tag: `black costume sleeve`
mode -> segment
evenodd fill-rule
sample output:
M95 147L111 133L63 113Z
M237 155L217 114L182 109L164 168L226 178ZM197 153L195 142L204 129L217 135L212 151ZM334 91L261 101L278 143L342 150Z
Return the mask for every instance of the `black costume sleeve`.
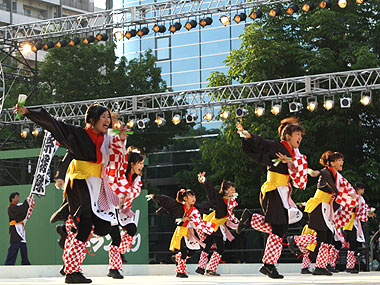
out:
M13 204L10 204L8 208L9 221L15 220L17 224L19 222L20 222L24 220L27 214L29 207L27 200L25 200L22 205L18 206Z
M273 166L272 160L276 151L279 151L279 142L272 141L266 140L255 134L251 134L252 138L244 139L242 141L242 148L244 153L256 162L262 165L269 166Z
M209 179L206 178L204 185L203 183L202 185L204 189L205 190L209 200L211 201L216 200L216 194L217 194L212 183Z
M60 161L58 167L58 169L54 178L56 181L56 179L60 179L65 180L65 176L68 168L73 158L72 154L68 152L67 151L65 155Z
M339 192L335 185L335 182L334 177L330 170L326 168L325 168L320 171L320 174L317 187L321 190L325 192L334 194L338 194Z
M172 215L172 216L177 217L183 216L184 211L183 209L183 205L179 203L174 199L166 195L154 194L153 199L156 203L157 201L158 207L159 207L164 209Z

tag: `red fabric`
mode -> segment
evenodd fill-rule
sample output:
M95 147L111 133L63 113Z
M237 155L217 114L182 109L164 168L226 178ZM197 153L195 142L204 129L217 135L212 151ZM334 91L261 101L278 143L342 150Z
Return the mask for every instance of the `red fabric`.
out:
M334 177L335 181L335 186L337 186L337 174L332 167L328 166L328 168L332 173Z
M102 162L102 158L101 147L104 141L104 134L102 133L98 134L98 135L94 132L92 128L86 128L85 130L95 145L96 147L96 153L97 161L92 163L96 163L98 164Z
M296 157L295 156L295 155L294 151L286 141L282 140L281 142L286 148L289 152L292 158Z
M186 205L185 204L183 205L184 209L184 218L187 217L189 217L193 210L194 210L194 206L192 206L188 209L186 209ZM183 225L182 225L183 227L187 227L187 226L189 222L189 220L185 220L187 221L184 221Z

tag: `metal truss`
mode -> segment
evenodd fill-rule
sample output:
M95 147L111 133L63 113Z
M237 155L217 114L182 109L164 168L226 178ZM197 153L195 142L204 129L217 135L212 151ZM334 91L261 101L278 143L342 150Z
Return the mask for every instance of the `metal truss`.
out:
M191 18L243 9L249 9L266 5L275 5L279 4L290 3L291 0L203 0L171 0L136 6L131 7L77 15L73 16L52 19L23 24L11 25L0 28L0 39L14 40L20 42L56 37L63 37L67 35L83 34L87 33L96 32L118 28L122 29L131 26L142 25L184 18Z
M238 105L242 105L256 103L294 101L301 102L302 98L340 95L349 94L355 92L370 92L373 90L380 89L380 68L360 70L314 75L249 83L207 88L187 91L161 93L123 97L100 99L96 101L105 105L113 111L125 116L145 116L150 113L161 113L169 111L175 112L179 112L190 109L204 109L217 106ZM84 118L87 107L95 101L85 101L45 105L43 106L49 113L58 118L69 120L79 120ZM0 115L0 122L12 124L24 124L29 122L26 120L16 120L14 114L12 114L12 109L5 109Z

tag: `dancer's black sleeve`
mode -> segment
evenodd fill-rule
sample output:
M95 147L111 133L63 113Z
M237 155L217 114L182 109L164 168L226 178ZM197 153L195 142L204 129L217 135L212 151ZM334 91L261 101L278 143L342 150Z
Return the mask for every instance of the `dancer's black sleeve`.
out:
M73 158L72 154L68 152L66 152L65 156L60 160L56 174L54 178L56 181L56 179L60 179L65 180L65 176L68 168Z
M338 194L339 192L335 185L335 180L333 174L328 168L325 168L320 171L319 181L318 179L318 181L317 188L325 192L334 194Z
M182 204L177 202L176 200L168 196L159 194L154 194L153 199L156 203L157 201L158 206L163 208L171 214L174 218L178 218L183 217L184 213L184 208Z
M19 206L11 204L9 205L8 210L9 221L15 220L17 224L19 222L20 222L24 220L27 214L29 207L27 200L25 200L22 205Z
M210 203L215 210L216 212L216 218L222 218L226 216L227 214L227 206L223 199L223 192L221 195L218 190L214 188L214 187L210 180L206 178L205 182L206 183L202 184L206 192Z

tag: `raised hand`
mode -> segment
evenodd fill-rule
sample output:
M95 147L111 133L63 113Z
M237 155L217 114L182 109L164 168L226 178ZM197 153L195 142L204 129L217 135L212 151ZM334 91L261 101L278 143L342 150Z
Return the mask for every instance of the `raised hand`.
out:
M205 174L207 173L205 172L200 172L198 175L198 179L199 183L204 184L206 179Z

